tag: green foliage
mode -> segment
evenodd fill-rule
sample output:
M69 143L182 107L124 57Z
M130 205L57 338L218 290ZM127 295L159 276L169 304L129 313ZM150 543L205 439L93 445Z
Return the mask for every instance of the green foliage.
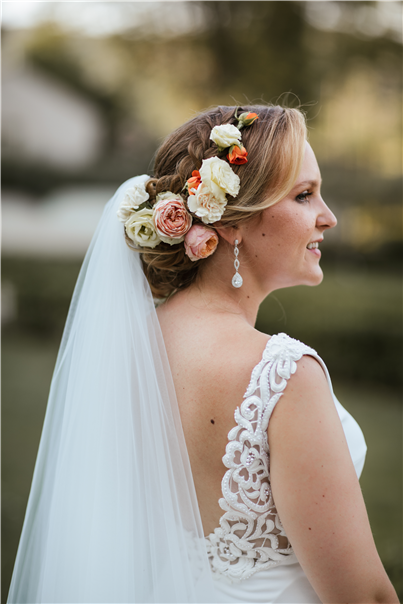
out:
M214 66L210 84L213 93L233 95L234 91L246 93L249 99L261 98L273 102L286 92L291 92L289 100L295 95L304 105L320 98L322 81L330 76L333 81L342 80L352 60L359 57L375 61L387 51L395 60L396 75L398 71L399 44L385 38L369 39L358 38L353 35L330 30L322 31L309 24L305 17L305 2L293 1L286 2L280 1L265 2L245 1L197 2L202 10L207 24L204 32L198 37L198 43L208 46L214 58Z
M59 339L62 333L75 283L80 269L81 261L59 261L50 259L37 261L26 259L18 259L2 258L2 279L12 284L16 290L17 298L17 321L4 327L5 332L29 334L43 338L52 338Z
M282 331L312 346L322 356L329 367L331 375L346 379L377 382L397 386L401 383L401 340L402 336L401 305L402 300L400 276L394 273L369 272L362 269L341 269L325 270L325 278L321 285L314 288L303 286L279 290L270 295L262 304L258 315L257 328L267 333L276 333Z

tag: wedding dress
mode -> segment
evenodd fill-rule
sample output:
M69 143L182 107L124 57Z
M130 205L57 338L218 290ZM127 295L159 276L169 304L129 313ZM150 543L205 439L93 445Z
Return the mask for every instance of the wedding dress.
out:
M222 482L222 497L219 503L224 512L216 529L205 539L214 580L216 603L266 603L314 604L320 601L301 568L284 531L272 497L270 483L269 450L267 431L271 415L282 395L292 374L298 370L296 362L304 355L310 355L317 359L324 371L339 415L358 478L364 466L366 446L362 432L357 423L334 396L329 373L323 361L313 349L282 333L271 337L266 346L260 363L254 368L242 404L235 410L235 424L229 435L223 462L227 470Z
M146 174L129 180L121 186L106 207L83 264L74 293L53 376L43 430L7 603L104 603L187 602L313 603L319 601L298 563L282 527L271 494L269 475L269 450L266 436L269 419L303 353L317 357L328 377L327 368L312 349L280 333L269 340L260 363L255 367L243 402L237 410L223 461L227 468L220 503L224 513L214 534L204 536L171 373L150 289L142 271L139 255L126 246L122 225L115 217L127 189L150 178ZM365 455L365 443L358 425L335 399L357 474L361 472Z

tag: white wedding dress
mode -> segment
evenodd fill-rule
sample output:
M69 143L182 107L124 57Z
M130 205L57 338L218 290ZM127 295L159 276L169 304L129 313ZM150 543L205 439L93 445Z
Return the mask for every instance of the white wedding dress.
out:
M227 470L222 482L222 497L219 502L224 513L217 528L206 539L207 550L214 579L215 603L273 603L312 604L320 601L298 562L282 526L271 494L267 429L273 409L280 399L292 374L297 370L296 362L304 355L310 355L317 359L323 368L332 392L332 385L327 368L315 351L306 345L283 334L273 335L266 345L261 361L254 369L241 406L235 410L235 424L229 435L223 462ZM362 472L366 453L366 446L361 428L334 396L335 402L358 478Z

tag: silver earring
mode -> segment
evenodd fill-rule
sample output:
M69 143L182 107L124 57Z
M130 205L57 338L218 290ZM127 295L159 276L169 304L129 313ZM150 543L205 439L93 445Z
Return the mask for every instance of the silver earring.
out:
M238 240L235 240L234 247L234 252L235 258L234 263L235 273L232 279L232 283L233 287L238 288L242 287L243 281L242 277L239 273L238 270L240 265L238 257L239 253L238 244Z

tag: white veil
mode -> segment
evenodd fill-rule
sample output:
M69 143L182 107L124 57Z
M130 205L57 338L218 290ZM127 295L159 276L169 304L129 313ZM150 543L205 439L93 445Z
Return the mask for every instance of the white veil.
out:
M60 603L213 602L212 580L204 543L201 522L174 389L164 345L150 290L142 271L139 255L126 246L123 227L116 214L126 189L149 178L145 175L128 180L120 187L105 209L84 261L74 293L54 373L34 475L8 599L9 603L38 602Z

